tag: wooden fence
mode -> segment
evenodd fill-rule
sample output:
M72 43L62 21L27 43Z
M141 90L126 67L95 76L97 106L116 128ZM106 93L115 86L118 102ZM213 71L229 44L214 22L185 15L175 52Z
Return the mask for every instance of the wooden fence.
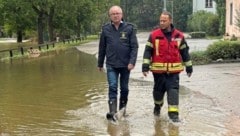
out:
M11 59L14 55L13 51L14 52L20 52L21 55L24 55L26 51L34 48L38 48L40 52L43 49L41 48L46 48L47 50L51 47L54 48L56 44L56 43L60 43L62 42L63 44L68 43L81 41L86 39L86 37L77 37L79 38L65 39L64 40L57 42L58 41L54 42L49 42L42 44L35 45L29 46L20 46L13 48L1 50L0 51L1 55L3 53L9 52L9 57L11 57Z

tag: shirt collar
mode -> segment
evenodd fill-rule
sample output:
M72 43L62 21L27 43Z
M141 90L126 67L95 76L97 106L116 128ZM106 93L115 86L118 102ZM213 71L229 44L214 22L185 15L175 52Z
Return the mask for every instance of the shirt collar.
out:
M120 24L124 23L122 22L124 21L120 21ZM112 24L113 24L112 20L111 23Z

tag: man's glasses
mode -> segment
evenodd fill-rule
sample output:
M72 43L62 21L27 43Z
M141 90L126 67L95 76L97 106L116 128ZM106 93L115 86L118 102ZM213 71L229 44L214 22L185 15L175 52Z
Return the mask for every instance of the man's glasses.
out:
M111 13L110 15L112 16L117 15L123 14L121 13Z

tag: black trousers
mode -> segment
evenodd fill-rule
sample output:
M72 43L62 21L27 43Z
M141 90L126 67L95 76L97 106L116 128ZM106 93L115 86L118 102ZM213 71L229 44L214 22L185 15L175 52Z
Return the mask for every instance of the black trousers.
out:
M166 91L167 93L167 98L168 106L170 111L168 112L171 112L171 109L174 109L174 112L178 112L179 96L179 73L175 73L171 74L164 73L158 74L160 73L153 73L154 81L153 95L154 103L159 105L162 106L164 98L164 95ZM175 108L172 108L173 107Z

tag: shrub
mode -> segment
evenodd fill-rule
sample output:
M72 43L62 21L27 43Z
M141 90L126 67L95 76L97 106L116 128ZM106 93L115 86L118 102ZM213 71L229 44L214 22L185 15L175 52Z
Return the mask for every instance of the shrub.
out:
M205 38L206 37L206 33L204 32L191 32L190 34L191 38Z
M218 36L219 34L219 29L220 23L218 15L213 14L213 13L202 10L200 11L195 12L189 17L188 22L188 31L204 31L208 34L206 35L214 36Z
M219 36L219 26L220 28L219 17L216 15L213 15L209 16L209 17L206 22L207 26L206 29L207 35L214 36Z
M210 45L209 45L206 51L208 57L213 60L216 60L221 58L222 59L235 59L239 57L240 57L240 42L234 41L219 41L214 43Z
M193 65L199 65L206 64L210 62L210 60L207 56L206 52L204 51L198 51L190 53L191 59L193 63Z

